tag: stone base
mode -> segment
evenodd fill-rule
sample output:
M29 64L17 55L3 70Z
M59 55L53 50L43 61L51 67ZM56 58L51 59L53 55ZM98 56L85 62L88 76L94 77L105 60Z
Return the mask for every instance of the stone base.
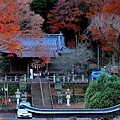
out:
M72 106L70 104L66 104L66 106L69 106L67 107Z

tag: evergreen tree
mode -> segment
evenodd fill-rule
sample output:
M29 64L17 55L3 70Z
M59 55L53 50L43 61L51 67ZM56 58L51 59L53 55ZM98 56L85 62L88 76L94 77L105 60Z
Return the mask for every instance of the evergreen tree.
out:
M90 83L86 91L85 96L85 108L105 108L114 106L118 104L120 104L120 78L114 75L110 77L106 77L108 76L105 74L104 74L100 76L99 80L94 81Z

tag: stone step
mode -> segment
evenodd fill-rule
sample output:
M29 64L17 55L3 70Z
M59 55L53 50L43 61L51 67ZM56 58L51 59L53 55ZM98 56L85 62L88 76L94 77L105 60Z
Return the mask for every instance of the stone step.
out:
M32 83L32 92L31 90L32 96L32 98L33 102L32 100L33 107L42 108L43 106L41 95L41 93L40 84L38 83Z
M49 83L47 82L41 82L41 84L40 83L32 83L32 89L31 94L32 92L32 101L33 107L42 108L52 108L51 95L49 87ZM41 94L41 90L42 89L43 94L42 92ZM40 84L41 86L41 87L40 89Z
M51 99L51 94L50 96L51 92L50 94L49 83L47 81L46 83L42 83L42 87L44 100L44 108L52 108Z

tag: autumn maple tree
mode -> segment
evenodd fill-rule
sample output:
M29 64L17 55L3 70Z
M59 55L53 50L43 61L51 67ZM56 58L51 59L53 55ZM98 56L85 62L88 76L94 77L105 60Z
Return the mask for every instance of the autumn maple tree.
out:
M39 38L44 35L45 35L41 29L41 24L42 24L44 20L43 19L40 15L38 15L31 11L30 10L29 6L30 0L8 0L10 1L5 0L1 0L0 3L0 15L2 16L0 19L0 45L1 50L8 50L12 52L12 53L19 54L26 46L23 45L19 39L22 37L26 37L26 39L32 40L36 40L38 41L38 45L37 45L39 49L33 49L35 50L29 48L30 51L31 49L31 52L35 52L36 56L40 57L43 56L49 56L48 50L47 50L46 46L42 44L42 40ZM36 55L36 51L40 51L37 53Z
M119 1L115 0L99 1L98 3L93 0L89 0L90 3L94 5L94 12L95 10L95 9L100 10L95 13L97 14L95 14L91 17L91 21L89 26L87 30L92 32L93 40L95 41L99 41L100 44L102 44L102 51L108 52L112 53L112 58L114 55L114 57L116 56L119 62L119 55L120 47L119 49L120 43L120 28L119 30L120 26L120 13L119 15L120 7L118 5ZM115 60L114 58L113 64L115 64ZM115 6L117 7L113 7L113 5ZM98 4L99 2L99 6ZM96 4L96 7L95 6Z
M14 48L18 45L18 41L15 41L13 38L19 33L20 29L19 22L15 15L16 12L18 7L16 4L15 5L13 0L8 1L4 0L1 0L0 3L0 17L1 15L0 20L0 50L7 49L13 51L13 47Z
M18 14L19 14L18 19L19 17L19 23L21 27L20 28L22 34L20 35L25 38L33 41L33 40L35 41L36 39L38 43L36 44L38 45L33 48L28 48L29 52L30 51L36 55L36 57L41 58L45 64L46 61L45 60L45 57L47 61L48 59L49 58L50 59L50 52L49 52L50 50L44 45L42 40L41 37L45 36L45 32L44 34L41 28L41 26L44 21L44 20L39 14L35 14L34 12L30 10L30 6L29 5L31 1L32 0L27 1L29 0L17 0L17 4L19 5L19 9ZM49 62L51 61L49 60Z
M105 12L114 13L120 15L120 4L119 6L120 2L120 1L116 0L112 0L108 2L107 2L103 8L104 13Z
M16 3L17 5L18 3L19 9L17 13L17 18L19 19L20 29L23 35L24 34L29 34L42 36L44 34L42 30L41 31L41 26L44 21L44 19L38 14L36 14L30 10L30 6L29 5L31 0L17 0Z
M120 1L116 0L98 0L100 1L94 0L78 0L80 1L74 0L69 1L67 0L59 0L55 5L48 15L49 22L51 25L51 32L55 33L56 32L63 31L63 32L67 30L73 31L75 37L77 34L79 40L83 40L92 41L96 43L98 42L98 43L102 45L100 49L104 52L108 52L114 54L115 54L118 56L119 51L119 47L120 31L119 32L120 24L119 18L120 12L120 5L119 7ZM88 21L89 21L89 25L83 24L87 26L86 27L85 26L83 30L81 25L82 25L81 21L84 20L85 17L87 22ZM71 43L74 44L72 41L68 43L71 47ZM70 36L69 32L68 34L67 32L67 37L69 33L69 37ZM76 38L71 38L73 39L72 40Z
M87 6L82 4L86 4L81 0L77 1L73 0L69 1L64 0L60 0L55 4L55 8L54 6L52 11L51 9L49 15L48 13L49 23L53 24L53 26L51 26L51 31L53 32L60 31L58 30L66 28L69 29L71 29L75 32L73 33L77 33L80 29L80 25L79 27L78 25L80 21L80 16L84 14L87 9Z
M86 3L82 0L69 0L71 1L65 0L58 0L58 1L53 8L48 14L48 21L49 19L48 23L50 24L50 28L51 32L55 33L57 32L59 33L61 31L65 34L67 35L64 37L68 37L67 33L68 34L70 34L68 35L72 37L68 39L72 40L75 39L75 35L81 34L84 29L85 29L88 24L87 25L87 20L85 14L88 10L88 7ZM71 34L72 32L73 36Z

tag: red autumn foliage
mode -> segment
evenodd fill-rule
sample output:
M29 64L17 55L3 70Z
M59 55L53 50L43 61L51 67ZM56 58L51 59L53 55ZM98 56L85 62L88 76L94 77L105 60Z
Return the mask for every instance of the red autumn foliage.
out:
M41 29L41 24L42 24L44 20L40 16L35 14L36 13L31 12L29 8L29 4L30 0L0 0L0 16L3 16L1 17L0 18L0 50L4 50L4 49L16 54L18 54L23 50L25 46L21 45L20 41L15 39L17 37L22 37L27 35L24 34L29 34L27 37L32 40L36 40L37 39L41 43L41 41L40 37L44 35L43 31ZM44 56L47 55L48 57L47 52L45 46L42 44L40 44L39 43L39 48L43 48L41 49L40 49L38 57ZM44 51L45 54L41 55L43 52L41 51ZM34 52L38 51L39 50L34 50ZM30 38L29 36L30 35Z
M7 49L9 50L16 51L13 49L17 47L15 46L19 44L14 43L14 39L13 38L19 33L20 29L19 22L16 16L15 15L16 12L18 7L16 3L15 5L13 0L6 1L8 0L1 0L0 3L0 16L3 16L1 17L0 18L0 43L1 47L0 45L0 50Z
M75 32L73 33L77 33L80 29L80 25L79 27L78 25L80 21L80 16L84 14L86 10L87 9L80 9L79 6L80 4L84 4L84 1L82 0L69 0L71 1L65 0L58 0L58 1L55 5L53 9L52 9L48 15L48 17L49 21L48 21L51 26L50 25L51 31L52 32L54 32L52 33L59 31L61 29L67 29L69 30L71 29Z
M104 12L115 13L120 15L120 1L118 0L112 0L106 4L103 8L103 10Z
M50 12L48 15L49 23L50 25L51 23L51 31L53 32L57 32L61 30L62 29L66 29L70 30L71 29L73 30L75 35L78 34L79 34L80 26L80 16L84 14L85 14L87 18L92 20L89 27L88 28L92 33L94 38L92 39L97 40L98 40L102 43L103 47L102 49L106 51L113 51L115 47L116 49L117 44L116 42L118 41L120 32L119 29L120 28L119 24L120 6L119 7L120 1L118 0L77 0L70 0L72 1L64 0L58 0L58 3L56 3L54 8ZM88 40L88 37L85 35L78 35L79 37L77 38L81 40L83 39ZM104 42L102 41L104 38Z
M97 40L101 42L102 44L102 50L105 51L113 51L118 49L118 42L120 38L119 39L120 33L120 15L119 17L120 13L120 5L119 7L120 1L116 0L104 0L106 1L100 0L99 1L93 0L86 0L86 2L89 2L90 6L90 12L95 11L93 15L90 14L89 18L90 16L91 18L91 22L88 28L89 31L93 31L92 32L94 39L95 40Z

